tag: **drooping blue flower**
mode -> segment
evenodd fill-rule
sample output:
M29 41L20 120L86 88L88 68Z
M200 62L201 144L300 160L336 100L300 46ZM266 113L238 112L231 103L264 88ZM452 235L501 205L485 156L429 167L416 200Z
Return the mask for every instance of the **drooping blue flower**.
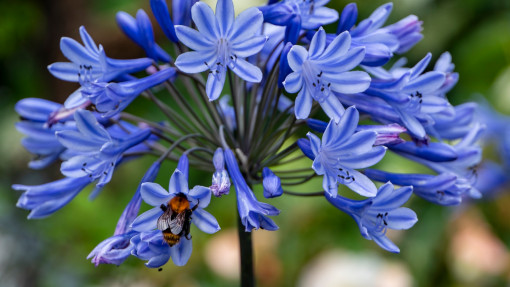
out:
M80 33L84 46L70 38L64 37L61 39L60 46L62 53L72 62L59 62L49 65L48 69L52 75L59 79L74 82L79 82L82 74L88 74L91 79L107 82L117 78L122 77L128 74L140 71L144 69L152 64L152 60L148 58L133 59L127 60L118 60L107 57L101 45L97 46L83 26L80 29Z
M308 30L312 30L324 25L332 23L338 19L338 11L323 6L329 2L329 0L284 0L265 6L258 7L264 14L264 21L272 24L286 27L285 38L285 42L289 42L296 44L300 33L302 29Z
M454 110L447 100L439 93L445 81L445 74L437 71L432 71L423 73L431 58L431 54L427 54L427 56L410 69L401 68L393 70L387 71L382 68L364 68L378 79L372 79L370 86L365 92L368 95L380 98L387 104L391 106L403 125L407 128L411 135L419 140L425 139L426 135L425 126L433 124L433 119L430 115L435 113L446 112L453 116Z
M337 31L337 35L347 30L351 34L353 47L365 47L366 51L365 58L361 64L371 66L382 66L392 58L394 53L403 53L410 49L416 43L423 38L421 24L417 17L413 15L407 17L394 24L382 28L392 10L394 4L388 3L379 7L366 19L362 21L354 28L358 15L357 7L355 3L349 3L344 9L341 14Z
M225 163L224 156L222 148L217 148L214 154L213 158L213 162L215 169L212 179L212 184L210 188L214 196L220 197L229 193L230 187L230 179L227 172L225 168Z
M121 29L128 37L145 51L148 57L156 61L169 62L171 61L171 57L155 42L154 34L151 22L148 16L144 10L139 9L136 15L136 19L127 13L122 11L117 13L116 18L118 24Z
M359 227L362 236L367 239L376 242L381 248L394 253L400 253L399 248L385 235L388 229L402 230L411 228L417 221L416 213L409 208L401 207L408 200L412 193L412 187L408 186L394 190L394 186L389 182L379 188L375 197L360 201L353 200L339 196L335 197L326 194L326 199L337 208L350 215L355 220Z
M216 16L208 5L200 1L192 6L192 18L199 31L183 26L176 26L176 34L181 42L195 51L182 54L176 59L175 65L185 73L197 73L210 70L206 86L206 92L211 102L219 97L223 88L228 67L241 78L249 82L260 82L262 78L262 72L258 67L248 62L245 58L258 53L263 47L268 37L259 34L263 23L262 13L256 8L251 8L244 11L235 18L232 0L218 0L216 8Z
M30 210L29 219L37 219L46 217L57 211L68 203L85 187L93 181L87 176L82 177L68 177L44 184L31 186L15 184L11 187L15 190L23 190L24 192L20 197L17 203L17 207Z
M451 147L457 156L452 160L447 160L447 157L437 156L444 151L450 155L450 151L445 150L438 152L436 146L424 146L406 149L391 149L396 153L414 161L422 164L428 167L438 173L454 174L457 178L456 184L459 188L459 190L463 190L465 194L475 198L480 198L481 194L475 186L477 180L476 171L477 167L481 161L482 152L480 146L476 145L477 141L483 133L484 127L477 123L467 135L455 145Z
M279 214L279 210L269 204L260 202L256 198L251 189L246 182L241 173L235 157L231 149L225 148L224 152L225 160L229 174L234 184L236 190L238 211L242 223L245 227L245 232L251 232L252 230L261 228L267 230L273 231L278 229L278 227L271 218L266 216L275 216Z
M311 111L313 99L319 103L326 114L337 123L340 119L344 111L344 108L337 97L333 96L333 92L351 94L365 91L370 86L370 78L367 73L360 71L350 71L360 63L364 56L364 48L358 48L350 49L350 45L351 41L349 33L345 32L339 35L326 47L326 33L321 27L312 39L308 51L304 47L296 45L292 47L288 55L288 62L293 72L287 76L283 84L287 92L292 93L298 93L295 103L295 114L298 119L306 119Z
M399 174L370 169L367 169L363 172L370 178L377 181L384 182L390 181L394 184L404 186L408 185L413 187L413 193L431 202L445 206L457 205L461 203L463 196L469 189L467 185L458 184L457 176L451 173L442 173L438 175L420 174Z
M405 141L399 137L400 134L406 131L406 129L397 124L389 124L387 125L361 125L356 128L356 132L363 131L371 131L376 132L377 136L375 141L374 146L383 145L390 145L399 144ZM317 132L324 133L329 123L314 119L308 119L307 124L311 129Z
M214 216L203 209L209 205L211 197L211 192L209 188L201 186L196 186L190 190L188 188L188 179L186 175L177 168L170 178L169 190L167 191L158 184L149 182L142 184L141 191L142 198L145 202L155 207L136 218L132 225L133 230L137 231L142 233L137 244L136 251L137 256L145 260L149 260L154 257L167 258L159 262L164 262L160 266L147 265L152 268L161 266L171 257L176 265L181 266L187 262L191 253L191 237L189 240L183 235L177 244L171 247L163 240L162 230L156 230L158 218L163 214L162 205L166 206L171 199L176 196L185 196L190 205L190 209L195 209L192 214L192 223L196 225L201 231L210 234L217 232L220 228ZM141 250L151 244L156 245L158 252L144 256ZM144 237L145 234L150 234L150 237Z
M106 239L99 244L91 251L87 257L87 259L91 259L91 261L96 267L100 264L114 264L118 266L124 262L130 255L135 246L131 241L132 238L139 233L134 231L131 231L126 233L115 235Z
M27 137L22 139L21 143L34 157L29 163L29 167L35 169L41 169L47 166L59 158L66 159L62 156L66 148L59 142L55 136L56 131L73 129L72 125L56 122L55 124L49 125L48 123L53 114L61 109L63 105L46 100L34 98L28 98L18 101L15 106L15 109L22 119L21 122L16 123L16 129Z
M61 164L61 171L65 176L72 177L80 177L87 176L94 180L99 179L96 187L100 188L110 181L115 167L118 162L121 158L123 152L147 139L151 133L149 129L142 129L135 133L121 139L114 139L110 135L96 119L91 112L84 110L77 110L74 115L77 130L58 131L56 135L61 144L77 154Z
M138 214L142 200L140 194L141 184L145 182L153 182L156 178L162 162L158 160L148 169L141 181L141 182L131 200L126 207L119 219L113 236L104 240L91 251L87 258L88 259L92 258L92 262L97 266L100 264L112 264L119 265L123 263L130 255L135 246L131 241L133 237L139 234L139 232L131 230L131 224Z
M263 182L263 193L265 198L272 198L281 196L283 194L283 190L281 185L281 181L279 177L274 174L269 168L265 167L264 167L262 172Z
M75 93L68 98L66 102L66 108L75 108L71 105L80 105L87 101L94 104L95 108L103 117L108 118L114 116L125 109L136 97L144 91L160 84L168 79L173 77L176 73L174 68L167 68L146 77L118 83L112 82L102 82L97 80L89 81L88 79L81 82L82 87L79 93Z
M384 156L386 151L385 147L381 146L373 147L376 137L376 133L372 131L362 131L355 133L356 128L359 120L359 112L353 107L349 107L337 124L332 120L329 124L324 133L321 141L316 135L309 133L307 135L310 141L311 149L314 155L314 161L312 167L318 175L324 175L323 182L323 188L328 195L333 198L337 196L338 188L338 184L344 184L352 190L364 196L375 196L377 189L372 181L355 169L366 168L375 164L381 160Z

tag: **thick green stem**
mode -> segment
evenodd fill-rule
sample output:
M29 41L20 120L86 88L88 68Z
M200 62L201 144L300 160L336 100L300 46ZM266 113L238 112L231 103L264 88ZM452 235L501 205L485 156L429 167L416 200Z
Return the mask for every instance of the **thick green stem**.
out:
M253 255L252 232L246 232L244 226L241 221L241 217L238 217L238 230L240 247L241 271L240 282L241 282L240 286L245 287L251 287L255 286L255 281L253 263Z

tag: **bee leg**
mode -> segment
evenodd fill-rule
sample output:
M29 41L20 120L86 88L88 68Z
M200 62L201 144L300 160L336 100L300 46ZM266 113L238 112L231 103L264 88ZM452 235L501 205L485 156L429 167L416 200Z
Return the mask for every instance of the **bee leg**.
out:
M192 238L192 236L188 234L186 234L185 237L187 240L191 240Z
M165 212L167 209L167 205L166 207L163 203L162 205L161 203L160 208L163 209L161 210Z
M190 210L193 211L194 211L198 208L200 200L197 200L197 204Z

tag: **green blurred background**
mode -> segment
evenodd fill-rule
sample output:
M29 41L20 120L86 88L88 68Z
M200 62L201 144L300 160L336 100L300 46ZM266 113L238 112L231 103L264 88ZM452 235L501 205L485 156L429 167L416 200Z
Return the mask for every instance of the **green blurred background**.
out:
M31 171L26 167L30 155L20 146L21 135L13 128L17 118L12 106L23 97L39 97L62 102L78 85L55 80L45 69L48 64L65 60L58 49L61 35L79 39L78 27L83 24L96 41L102 44L110 57L127 58L143 56L143 52L122 34L115 24L115 12L122 10L134 15L139 7L149 11L148 0L54 0L50 1L36 0L15 1L1 0L0 5L0 154L0 168L0 286L237 286L236 209L234 194L213 200L208 209L218 220L223 229L215 235L206 235L192 228L194 251L186 267L176 267L170 261L161 272L146 268L140 260L132 257L119 267L106 265L95 267L84 258L98 243L112 235L118 217L129 200L151 159L132 162L118 169L111 183L94 202L87 199L90 190L86 190L68 205L46 220L25 220L28 212L15 207L19 193L10 189L12 183L38 184L59 178L58 164L44 171ZM453 208L438 207L414 196L407 205L418 213L419 221L410 231L389 234L402 249L399 255L384 252L374 243L362 238L356 225L351 218L332 207L323 198L298 198L286 196L269 201L283 212L275 219L280 228L277 232L254 231L257 279L260 286L510 286L510 195L503 191L498 197ZM387 23L392 23L410 14L416 14L423 22L425 38L407 54L410 65L415 63L430 51L435 59L444 51L450 51L460 77L458 85L449 95L451 102L457 104L470 100L475 93L483 94L502 112L510 114L510 0L400 0L394 2L394 9ZM392 156L380 166L384 169L410 173L420 167ZM364 18L385 1L359 1L359 20ZM166 186L174 165L167 163L158 177L158 182ZM209 174L192 174L190 184L210 185ZM316 191L321 182L313 181L301 187L302 191ZM349 2L332 0L329 6L340 10ZM159 43L167 43L157 27Z

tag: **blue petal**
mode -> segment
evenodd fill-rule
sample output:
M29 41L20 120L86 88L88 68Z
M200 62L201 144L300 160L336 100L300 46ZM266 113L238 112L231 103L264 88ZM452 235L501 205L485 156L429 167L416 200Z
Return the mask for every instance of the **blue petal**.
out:
M198 52L194 51L184 53L178 56L174 64L182 71L188 73L198 73L210 69L211 65L216 61L217 57L216 51L214 49L210 50L202 51Z
M314 34L309 47L309 57L312 61L322 55L326 46L326 33L322 27Z
M306 88L303 88L298 94L296 98L295 105L295 114L297 119L306 119L310 113L313 101L313 99L311 95Z
M221 229L215 217L206 211L202 209L198 209L193 212L192 216L192 220L195 225L202 231L207 234L211 234L215 233Z
M390 252L395 253L399 253L400 251L400 249L389 239L384 235L380 235L382 236L374 236L372 239L382 248Z
M321 140L315 135L309 132L308 131L307 135L310 141L310 147L312 151L315 156L319 153L321 145Z
M302 88L303 84L303 78L301 73L297 72L293 72L288 75L283 83L284 86L286 91L290 93L296 93Z
M171 195L175 195L180 193L187 194L189 193L188 185L188 181L184 174L180 171L179 170L175 170L170 179L169 186L169 192Z
M204 37L201 33L194 29L192 29L186 26L177 25L175 27L175 31L178 38L183 44L192 49L197 51L212 50L216 44L212 41Z
M445 74L438 72L431 71L433 72L428 72L422 75L417 78L410 81L403 90L403 92L414 93L418 91L423 94L427 93L431 93L438 90L441 87L445 80Z
M345 110L345 109L338 98L332 95L330 95L323 101L319 102L321 107L326 114L327 114L329 118L333 120L337 123L339 122Z
M261 70L256 66L250 63L243 59L239 58L238 57L232 65L233 65L232 71L238 75L238 76L246 81L251 82L260 82L262 79L262 75L263 77Z
M324 70L327 70L327 74L334 74L342 72L351 70L360 64L363 60L365 56L365 49L362 47L357 47L350 50L345 54L341 57L337 58L338 57L332 58L325 58L319 61L318 62L325 67Z
M212 9L208 5L203 2L198 2L191 8L192 18L195 24L202 35L207 38L211 41L216 41L220 36L220 32L218 22L214 14Z
M355 131L357 127L359 119L359 114L355 107L351 107L347 108L343 115L338 124L335 124L332 120L328 125L326 129L322 138L322 143L323 147L335 146L339 146L348 140Z
M260 36L254 36L242 42L239 42L232 44L231 49L232 49L232 53L241 58L249 57L250 56L260 52L262 49L267 40L267 36L262 35Z
M408 208L402 207L396 209L389 212L388 213L387 223L388 223L387 227L393 229L399 230L412 228L411 227L418 221L416 213Z
M230 42L234 43L238 43L243 42L247 40L260 31L264 20L262 13L259 9L254 7L246 10L240 13L235 20L232 31L230 37Z
M136 218L131 225L131 226L133 230L141 232L146 231L151 231L157 228L157 221L158 219L163 213L162 209L158 206L157 206L143 213Z
M153 206L158 207L162 204L166 204L174 195L169 194L166 190L157 183L149 182L144 182L141 186L140 192L143 200L147 203Z
M358 71L351 71L349 72L344 72L336 75L336 77L327 77L331 82L331 89L337 92L345 94L353 94L365 91L370 85L371 78L366 72Z
M221 70L212 71L209 73L208 78L206 84L206 93L210 101L216 100L221 94L225 82L226 70L224 69L219 69Z
M329 24L335 22L338 18L339 16L337 11L336 10L325 7L317 7L319 8L314 8L313 14L309 15L307 21L303 21L302 26L303 29L308 29L306 30L315 29L322 25Z
M337 30L337 34L340 34L341 32L350 30L355 24L357 20L358 13L356 3L351 3L347 5L346 5L342 11L339 21Z
M345 166L349 168L356 169L365 168L374 165L380 161L384 156L387 148L382 146L378 146L367 152L361 154L355 155L350 155L352 156L347 155L343 156L340 160L340 164Z
M352 190L363 196L370 197L374 197L377 193L377 189L374 183L363 174L355 170L351 170L349 171L351 175L351 176L355 178L355 180L351 182L346 184L346 186L350 188Z
M211 198L211 192L209 188L202 186L197 185L190 190L188 194L191 197L199 201L199 206L200 208L204 208L208 206L210 202Z
M294 72L298 72L301 71L303 63L308 57L308 52L304 47L296 45L292 47L287 56L289 65Z
M82 41L87 49L90 51L98 53L99 51L99 49L90 35L89 35L84 26L80 26L79 30Z
M97 63L97 56L93 55L88 51L79 43L75 40L67 37L62 37L60 44L60 48L65 57L69 59L71 62L78 63Z
M188 261L191 255L192 251L192 241L185 238L186 237L181 237L179 243L175 245L170 248L170 255L175 265L180 266L184 266Z
M165 0L151 0L150 3L152 11L156 19L166 36L172 41L176 43L179 41L176 35L176 32L169 13L168 7Z
M339 35L335 37L335 38L328 46L324 52L319 59L323 59L326 61L336 62L342 57L346 54L351 45L351 38L349 32L344 32Z
M229 35L231 29L234 22L235 17L234 6L232 0L218 0L216 6L216 17L219 24L220 31L223 38Z
M427 55L419 62L412 68L410 69L411 75L411 79L413 79L419 76L425 69L428 65L431 59L432 55L431 53L427 53Z
M64 146L74 151L85 152L97 152L98 150L106 141L103 141L82 136L84 135L76 131L70 130L62 131L54 133L60 143Z
M99 141L105 141L110 140L110 136L101 124L97 122L97 121L93 114L89 111L80 109L75 112L74 117L76 122L76 126L81 133L86 137Z
M52 64L47 67L50 73L55 77L61 80L72 82L78 82L79 80L78 72L79 70L79 65L74 63L68 62L58 62Z

